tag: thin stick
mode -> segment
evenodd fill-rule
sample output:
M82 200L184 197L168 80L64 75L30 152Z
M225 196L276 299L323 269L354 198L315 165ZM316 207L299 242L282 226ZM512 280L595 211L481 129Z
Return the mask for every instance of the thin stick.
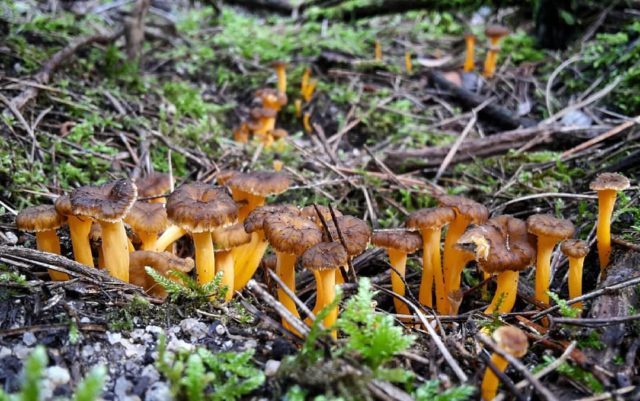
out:
M564 152L560 156L560 158L563 159L573 154L586 149L611 137L616 135L621 132L631 127L636 124L640 123L640 116L636 116L635 118L628 120L606 132L599 135L587 141Z
M588 327L595 326L608 326L638 320L640 320L640 314L637 314L629 316L623 316L603 318L578 318L580 319L572 318L553 318L552 323L565 324L579 326L584 326Z
M272 271L273 270L268 269L268 272L272 280L274 280L278 285L295 303L312 321L316 321L316 317L311 310L307 307L305 303L301 301L293 291L284 283L282 281L279 276Z
M281 303L274 298L253 279L250 279L246 286L255 296L270 306L298 332L304 337L308 336L310 330L304 323L297 318Z
M517 400L521 401L525 401L527 400L517 389L515 385L511 379L501 370L492 362L490 358L483 354L481 357L486 364L489 369L497 376L500 381Z
M345 250L348 249L346 243L345 239L342 233L338 223L336 214L331 204L328 205L330 213L332 217L333 224L335 225L338 236L341 243ZM347 257L347 264L349 268L349 272L354 283L358 284L358 279L356 273L355 275L355 270L351 262L351 257Z

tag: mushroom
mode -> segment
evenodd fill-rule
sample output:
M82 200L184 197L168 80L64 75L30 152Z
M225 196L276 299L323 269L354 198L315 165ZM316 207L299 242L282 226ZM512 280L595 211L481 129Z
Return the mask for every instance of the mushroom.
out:
M472 72L475 66L474 61L475 43L476 37L473 33L469 32L465 32L464 37L466 49L466 54L463 69L464 72Z
M248 144L249 142L249 136L250 130L248 125L246 122L242 122L241 124L234 129L233 134L234 141L240 143L244 144Z
M286 93L277 91L270 88L264 88L256 91L255 95L261 105L265 108L271 109L277 112L281 110L281 108L287 104L288 100Z
M490 274L497 273L497 287L492 302L483 313L491 315L495 312L507 313L512 310L516 300L519 272L531 266L535 257L535 239L527 231L527 226L525 222L511 216L503 215L488 220L485 224L471 227L459 238L456 246L462 250L471 253L483 271Z
M162 275L173 281L179 282L179 279L170 274L171 271L178 271L184 273L188 273L194 268L194 261L190 258L180 258L168 252L157 252L144 250L141 250L130 253L130 283L144 288L145 292L151 296L163 299L168 295L164 287L155 282L153 278L147 274L144 267L148 266L152 268Z
M582 295L582 276L584 260L589 251L589 247L587 242L579 239L569 239L571 240L566 240L561 243L561 251L569 260L568 285L570 299L578 297ZM577 302L571 305L577 309L582 309L582 302Z
M556 218L550 215L538 214L530 216L527 220L527 226L529 232L537 237L536 277L535 278L535 299L545 305L549 305L549 297L548 293L550 282L550 267L552 252L557 243L573 236L575 230L574 226L570 221Z
M310 205L303 207L300 211L300 215L311 220L321 229L323 229L323 225L321 220L317 213L316 208L317 207L326 223L330 222L333 218L329 207L322 205ZM342 216L342 213L338 210L334 209L334 214L338 217Z
M321 242L307 249L302 255L301 259L303 267L313 272L316 278L317 290L317 301L316 303L318 310L322 310L328 305L335 301L336 293L335 272L347 263L348 255L344 247L338 242ZM338 308L336 305L327 315L322 322L326 328L330 328L335 325L338 315ZM337 331L332 331L333 338L337 338Z
M402 230L403 231L378 231L373 233L372 240L372 244L386 249L390 263L393 268L391 272L391 282L393 292L401 296L405 296L405 285L403 280L405 276L407 256L419 250L422 246L422 239L419 234ZM407 305L399 299L395 298L393 300L397 314L411 314Z
M597 246L601 272L604 272L609 264L611 249L611 219L618 191L622 191L630 187L630 181L625 177L616 173L604 173L597 176L595 180L590 183L590 189L596 191L598 195L598 218L596 234L597 238Z
M315 79L311 79L305 88L305 89L302 93L303 98L306 103L310 102L317 86L318 81Z
M16 225L19 230L29 232L35 232L37 249L41 251L60 255L61 250L59 238L57 235L56 230L64 224L64 217L58 213L53 205L41 205L39 206L31 207L21 210L16 217ZM49 269L49 275L52 281L64 281L69 279L69 275Z
M195 260L198 284L203 285L213 280L215 276L215 257L211 235L212 231L234 224L237 220L238 210L237 206L223 187L216 187L204 183L197 182L180 185L168 198L166 208L170 222L186 231L191 233L195 248Z
M287 85L286 69L287 65L284 61L276 61L271 65L275 68L277 76L277 84L278 92L282 93L286 93Z
M167 214L164 205L159 203L148 203L136 201L133 205L124 219L124 222L129 225L139 238L141 242L141 250L156 250L156 242L158 238L158 234L164 231L168 225Z
M295 264L297 257L301 255L309 248L322 241L322 233L314 223L305 218L285 213L278 213L266 217L263 224L266 237L276 253L277 259L276 273L287 287L294 293L296 289L295 282ZM279 301L293 314L297 317L299 316L295 303L280 287L277 292ZM291 329L290 325L284 320L283 324L287 329Z
M312 133L313 129L311 123L311 115L309 112L305 112L303 115L303 127L306 133Z
M273 109L264 107L257 108L253 108L250 113L252 121L247 126L253 131L255 135L262 136L266 135L267 132L273 130L275 126L277 111Z
M443 195L438 198L439 206L452 208L455 213L455 219L450 223L445 237L444 246L443 265L445 288L447 294L456 292L460 287L460 283L462 271L467 263L474 259L468 254L455 248L455 244L470 224L481 224L487 221L489 213L488 209L483 205L470 199L461 196Z
M298 118L302 117L302 99L296 99L294 103L295 112L295 116Z
M70 196L70 200L73 214L92 218L100 224L102 235L102 248L105 266L112 276L126 282L129 282L129 240L127 236L123 221L136 199L137 195L137 187L131 180L121 179L99 186L86 186L75 189Z
M499 44L500 40L509 33L508 29L506 27L499 25L492 25L486 28L485 33L488 38L490 43L484 65L483 76L487 78L493 77L496 69L497 57L500 49Z
M243 253L236 255L235 272L234 288L236 292L242 289L255 273L268 246L264 230L264 224L265 218L272 214L285 213L294 215L298 215L299 211L295 206L289 205L266 205L254 209L247 217L244 222L244 230L251 235L251 241Z
M251 240L251 235L246 232L241 224L236 224L219 229L212 232L212 237L213 241L216 246L216 273L222 272L221 284L222 288L226 287L227 291L225 295L225 301L229 301L233 296L235 287L234 282L235 277L234 266L234 258L231 250L239 246L249 243Z
M154 172L145 177L135 180L135 183L138 190L138 197L141 198L154 197L164 195L173 188L173 182L171 177L169 174ZM165 203L167 199L164 196L148 200L152 203Z
M492 336L498 348L516 358L520 358L527 354L528 347L528 340L526 334L521 330L512 326L502 326L495 330ZM489 401L494 399L497 393L499 383L499 379L491 369L487 367L481 385L481 396L484 401ZM500 372L505 372L509 362L497 353L493 353L490 359L492 363Z
M375 60L377 62L381 62L382 60L382 51L381 44L379 40L376 40L375 43L375 52L374 50Z
M407 218L405 225L410 231L419 231L422 237L423 243L423 270L419 293L419 299L420 303L431 308L433 307L432 292L434 282L435 280L436 304L436 310L440 313L444 314L448 313L448 300L444 285L443 273L440 249L440 244L442 227L450 223L454 220L455 216L453 209L446 207L436 207L438 208L422 209L410 214Z
M347 251L350 260L359 255L366 249L370 241L371 235L371 230L367 223L362 220L352 216L343 216L336 214L337 223L341 233L345 241ZM334 221L325 219L332 239L339 242L340 238ZM337 284L343 284L345 281L341 271L338 271L336 278ZM324 241L330 241L330 238L323 233Z
M55 209L61 216L65 216L69 227L74 257L75 261L90 267L94 267L94 262L89 239L92 223L92 219L87 217L77 216L72 213L71 206L70 197L66 195L57 198L55 202Z
M304 95L306 90L309 84L309 80L311 75L311 68L306 67L304 71L301 80L301 92L304 97Z
M407 50L404 55L405 68L407 73L410 74L411 74L413 70L412 65L412 58L411 53Z
M256 208L263 205L267 196L277 195L286 191L292 182L286 173L279 172L257 171L249 173L237 173L224 184L232 191L234 201L247 201L247 204L241 207L239 211L239 222L242 223L250 212Z

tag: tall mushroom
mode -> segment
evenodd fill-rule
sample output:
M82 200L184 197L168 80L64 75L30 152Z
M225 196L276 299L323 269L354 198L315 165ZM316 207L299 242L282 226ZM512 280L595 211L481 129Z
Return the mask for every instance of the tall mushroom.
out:
M243 223L247 216L251 211L265 203L266 197L279 194L285 192L291 184L291 180L287 174L280 172L257 171L246 173L237 173L224 183L231 190L234 201L247 201L247 204L241 207L239 211L239 222Z
M492 303L485 309L485 314L493 314L494 312L507 313L512 310L516 300L519 272L531 266L535 257L535 240L527 231L527 226L525 222L511 216L503 215L490 219L484 224L470 227L458 240L457 247L471 253L483 271L490 274L497 273L497 286Z
M405 287L404 280L406 269L407 255L419 250L422 246L422 239L419 234L402 230L403 231L378 231L373 233L372 240L372 244L383 248L387 251L390 263L393 268L391 272L391 282L393 292L401 296L405 296ZM408 306L400 300L394 297L393 300L397 314L411 314Z
M129 242L124 225L123 220L134 203L137 196L137 188L131 180L121 179L99 186L88 186L77 188L71 193L70 198L72 213L78 216L91 217L99 223L102 231L102 249L106 268L112 276L126 282L129 282Z
M234 258L231 250L235 248L248 243L251 239L251 235L246 232L241 224L236 224L216 230L212 232L212 238L216 248L216 273L222 272L221 286L228 288L225 297L225 301L229 301L233 297L235 286Z
M284 61L276 61L271 65L275 68L277 76L277 84L278 92L282 93L286 93L287 85L286 69L287 65Z
M188 273L194 268L194 261L190 258L180 258L168 252L159 252L140 250L130 253L130 283L144 288L145 292L152 296L163 299L167 296L166 290L160 285L153 280L153 278L146 273L145 268L147 266L151 267L163 276L173 281L180 281L169 273L172 271L178 271L184 273Z
M136 201L129 211L124 220L138 236L141 242L141 250L156 250L156 242L158 238L158 234L164 231L168 225L167 214L164 205L160 203L148 203Z
M435 281L436 305L436 309L439 313L446 314L449 312L447 294L445 289L440 248L441 234L442 228L446 225L454 221L455 215L453 209L446 207L436 207L438 208L422 209L410 214L405 222L405 226L412 231L420 231L423 241L423 270L419 293L419 300L421 304L429 307L433 307L432 289Z
M319 310L323 309L334 301L336 296L336 291L335 272L342 266L346 265L348 259L348 255L344 247L338 242L321 242L306 250L302 255L301 261L303 267L312 271L317 281L317 300L316 304ZM338 308L336 305L324 319L323 323L326 328L331 328L336 322L338 315ZM332 337L337 338L337 332L332 330Z
M233 224L237 221L238 207L228 194L225 188L212 186L204 183L197 182L188 184L184 184L177 188L168 198L166 206L168 218L172 223L190 233L193 239L195 250L195 260L197 276L197 282L201 285L208 283L215 278L215 258L211 232Z
M476 36L471 32L465 32L464 37L466 49L465 60L463 68L463 72L473 72L475 65L474 61L475 45Z
M569 259L568 286L569 292L569 297L572 299L582 295L582 276L584 260L589 251L589 247L587 242L579 239L569 239L571 240L566 240L561 243L561 250L565 256ZM577 309L582 309L582 302L577 302L571 305Z
M55 202L55 208L58 214L66 217L69 228L74 257L76 261L89 267L94 267L94 262L89 239L92 223L92 219L85 216L77 216L72 213L71 206L70 197L66 195L57 198Z
M498 53L500 49L499 44L501 39L509 33L509 31L506 27L499 25L492 25L486 28L485 33L489 40L489 47L484 65L483 76L487 78L492 78L495 73Z
M596 234L597 238L597 246L601 272L604 272L609 264L611 249L611 219L617 196L617 192L627 189L630 185L629 179L617 173L604 173L597 176L595 180L590 183L590 189L596 191L598 195L598 218Z
M495 342L497 347L515 358L520 358L527 354L528 346L528 340L526 334L521 330L512 326L502 326L495 330L492 336ZM481 385L481 396L484 401L489 401L495 398L499 384L499 379L491 369L487 367ZM508 361L498 354L492 353L490 360L499 371L504 372L508 365Z
M59 255L61 250L60 243L56 230L64 224L64 217L58 213L53 205L41 205L39 206L31 207L21 210L16 217L16 225L19 230L29 232L35 232L37 249L44 252L54 253ZM48 271L51 279L55 281L64 281L69 279L69 275L50 269Z
M575 231L575 227L570 221L556 218L550 215L537 214L530 216L527 220L527 226L529 232L537 237L536 277L535 278L535 299L545 305L549 305L549 297L548 292L550 283L551 271L550 263L552 254L556 245L561 241L572 237Z
M277 259L276 273L287 287L294 293L296 289L295 282L295 265L297 257L301 255L310 247L322 241L322 233L314 223L302 217L296 216L286 213L278 213L266 217L264 223L264 230L267 238L276 253ZM293 300L287 295L283 289L278 288L278 298L283 305L293 314L297 317L300 317L297 308ZM291 329L290 325L283 320L283 324L286 328Z
M138 198L157 197L148 201L152 203L166 203L166 198L163 196L172 189L173 185L171 175L157 172L153 172L146 176L135 180L135 183L138 189Z

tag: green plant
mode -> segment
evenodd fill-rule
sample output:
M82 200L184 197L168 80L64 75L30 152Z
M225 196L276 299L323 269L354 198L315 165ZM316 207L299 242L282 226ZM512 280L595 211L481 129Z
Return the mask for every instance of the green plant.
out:
M603 384L591 373L577 366L575 366L567 362L564 362L555 370L559 373L586 386L595 393L601 393L605 390ZM534 373L542 369L557 359L548 355L543 355L543 363L537 366L533 370Z
M440 390L440 382L437 380L430 380L417 388L414 392L413 395L416 401L462 401L466 400L474 394L476 390L475 386L463 385L447 389L443 391Z
M549 297L557 304L560 309L560 312L562 316L570 318L575 318L579 316L581 312L580 309L573 308L568 304L566 300L561 299L558 295L548 290Z
M169 295L169 299L174 302L181 298L199 303L206 303L213 299L223 300L228 288L220 288L222 277L222 272L217 273L214 279L210 282L203 285L198 284L193 278L184 273L172 270L169 274L177 278L180 282L174 281L160 274L152 268L147 266L145 270L154 280L166 290Z

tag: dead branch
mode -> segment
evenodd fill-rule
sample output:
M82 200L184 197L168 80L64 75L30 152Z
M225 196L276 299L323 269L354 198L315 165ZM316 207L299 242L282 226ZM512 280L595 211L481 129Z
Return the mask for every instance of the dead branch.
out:
M127 55L130 60L137 60L139 59L144 41L145 29L145 17L150 6L150 0L137 0L137 1L130 15L126 18L124 23Z

